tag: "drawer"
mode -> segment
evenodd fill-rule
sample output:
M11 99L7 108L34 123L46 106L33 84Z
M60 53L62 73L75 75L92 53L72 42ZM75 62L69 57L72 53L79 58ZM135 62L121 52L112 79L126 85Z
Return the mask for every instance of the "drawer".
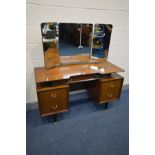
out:
M53 114L59 113L61 112L68 111L68 97L69 93L68 90L68 86L66 85L62 85L64 86L51 87L50 89L42 91L38 91L37 95L38 97L38 101L39 109L41 116L47 116Z
M100 78L102 75L98 73L94 74L89 74L83 75L71 76L69 80L70 83L79 82L93 80Z
M104 79L99 81L100 91L99 101L100 103L107 102L112 100L119 99L120 97L120 95L123 83L123 77L119 76L120 77L114 78Z

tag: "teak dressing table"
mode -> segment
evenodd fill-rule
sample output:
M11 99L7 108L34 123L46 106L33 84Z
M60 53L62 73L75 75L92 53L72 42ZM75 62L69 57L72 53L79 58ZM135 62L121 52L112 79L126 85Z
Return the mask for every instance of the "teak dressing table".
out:
M86 89L90 95L91 98L95 100L97 104L105 104L107 108L108 102L119 99L120 97L122 87L124 78L116 73L125 71L124 70L109 62L105 59L97 58L98 62L92 61L93 57L90 62L81 62L87 57L84 55L79 56L56 56L59 60L54 61L60 63L60 65L50 66L52 67L47 68L47 62L45 62L45 67L40 67L34 69L36 85L39 112L41 117L48 116L53 116L55 123L57 114L68 111L69 109L69 92L77 90ZM62 65L62 61L65 62L74 59L83 63L70 63ZM55 44L52 50L54 49L57 51ZM46 49L49 51L51 48ZM54 57L56 54L54 51ZM47 60L45 57L45 61Z

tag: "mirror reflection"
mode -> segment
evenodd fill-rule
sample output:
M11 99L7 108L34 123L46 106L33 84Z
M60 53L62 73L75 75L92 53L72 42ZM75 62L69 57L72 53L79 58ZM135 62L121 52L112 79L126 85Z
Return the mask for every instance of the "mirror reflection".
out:
M42 39L44 55L45 64L46 68L50 68L62 64L86 63L93 62L102 62L107 59L109 48L111 35L113 26L110 24L95 24L95 25L88 23L89 24L81 23L63 23L53 22L50 22L46 23L42 23L41 26Z
M89 61L89 59L91 48L92 31L93 27L92 24L86 24L68 23L59 23L59 44L60 56L75 56L70 58L73 58L73 61L77 62L76 61L75 57L78 58L78 56L82 58L80 59L85 61ZM78 59L76 60L79 62L81 61ZM84 59L85 56L88 59Z
M59 31L59 27L58 23L54 22L50 22L46 23L42 23L41 25L41 29L42 37L43 47L45 63L46 68L49 68L53 66L59 65L60 61L59 51L58 46L59 39L58 35Z
M108 55L109 48L111 35L112 31L112 25L108 24L95 24L93 36L92 54L93 57L104 59L104 58L106 59Z

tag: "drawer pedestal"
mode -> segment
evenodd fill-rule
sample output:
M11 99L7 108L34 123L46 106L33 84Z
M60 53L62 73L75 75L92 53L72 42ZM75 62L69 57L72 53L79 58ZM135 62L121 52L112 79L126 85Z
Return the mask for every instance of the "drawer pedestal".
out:
M40 115L42 116L46 116L59 113L63 112L68 111L68 99L69 94L68 87L69 89L68 85L61 85L63 86L58 86L52 87L45 89L47 88L43 88L43 90L41 90L41 89L37 91L39 107Z

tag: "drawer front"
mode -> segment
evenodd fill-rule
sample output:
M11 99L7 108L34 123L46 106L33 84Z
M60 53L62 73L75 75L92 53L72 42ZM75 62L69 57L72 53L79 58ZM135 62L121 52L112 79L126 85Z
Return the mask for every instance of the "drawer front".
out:
M55 87L54 89L50 90L49 90L38 92L38 96L39 110L41 115L43 116L61 112L67 110L68 110L68 86L64 86L63 88L59 88Z
M87 74L83 75L71 76L69 80L69 82L81 82L79 81L83 82L81 81L87 81L96 79L101 77L101 74L97 73L95 74Z
M102 102L106 101L105 102L116 99L118 99L120 96L121 91L123 82L123 78L114 80L106 81L100 81L100 85L101 89L99 90L101 90L100 97L99 101Z

